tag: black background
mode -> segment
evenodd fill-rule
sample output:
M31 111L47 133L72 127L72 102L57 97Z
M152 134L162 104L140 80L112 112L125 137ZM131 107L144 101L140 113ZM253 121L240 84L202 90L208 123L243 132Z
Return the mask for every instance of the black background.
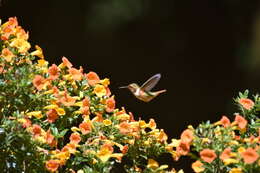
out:
M61 56L66 56L76 67L83 66L85 72L94 71L102 78L108 77L111 81L111 91L116 97L117 107L124 106L127 111L133 112L136 118L140 117L146 120L154 117L159 128L163 128L169 136L177 138L189 124L196 126L201 122L207 120L216 121L224 114L232 119L236 107L233 103L233 98L237 96L238 92L248 89L253 93L257 93L260 85L258 65L253 69L248 65L250 61L250 48L253 38L253 29L258 11L259 0L202 0L198 1L190 0L123 0L119 1L111 0L77 0L73 1L55 0L34 1L30 0L4 0L0 8L0 17L4 23L9 17L17 16L20 25L29 32L32 45L39 44L44 50L46 59L51 63L61 63ZM141 102L133 97L129 91L117 88L132 82L136 82L140 84L156 73L162 73L161 80L155 89L167 89L167 92L148 103ZM190 167L185 162L181 162L177 167ZM110 2L118 2L119 6L112 6ZM99 8L100 4L104 8L109 10L105 11ZM129 1L137 3L132 5Z

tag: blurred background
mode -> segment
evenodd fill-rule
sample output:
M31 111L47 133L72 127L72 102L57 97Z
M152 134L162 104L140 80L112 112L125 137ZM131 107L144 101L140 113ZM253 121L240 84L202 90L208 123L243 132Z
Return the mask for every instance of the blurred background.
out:
M259 91L260 83L260 21L259 0L202 0L198 1L190 0L85 0L66 1L50 0L40 1L2 0L0 8L0 17L4 23L9 17L17 16L19 23L25 30L29 31L31 43L40 45L44 50L46 59L51 63L61 63L61 56L66 56L76 67L83 66L85 72L94 71L102 78L108 77L111 81L110 88L116 99L118 107L124 106L127 111L133 112L136 118L140 117L146 120L154 117L159 128L163 128L171 138L177 138L186 127L190 124L196 127L200 122L208 120L213 122L219 120L223 114L233 119L233 114L236 109L232 99L237 96L238 92L247 89L254 94ZM162 73L162 78L154 90L166 89L168 91L147 104L134 98L128 90L120 89L118 87L134 82L141 84L156 73ZM186 172L191 172L189 163L182 161L172 166L179 168L184 167Z

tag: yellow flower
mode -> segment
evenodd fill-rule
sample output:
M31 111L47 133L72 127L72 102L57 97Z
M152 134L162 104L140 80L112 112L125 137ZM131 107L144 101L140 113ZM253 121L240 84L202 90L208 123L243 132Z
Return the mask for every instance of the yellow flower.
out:
M231 173L243 173L242 169L240 168L233 168L228 172Z
M174 139L172 139L170 144L169 145L173 147L178 147L180 143L180 140Z
M49 62L44 60L44 59L41 59L37 60L38 64L36 64L40 67L47 67L48 63Z
M97 153L97 155L102 162L104 162L108 161L111 156L113 152L113 148L111 144L107 143L106 143L102 145L100 149Z
M94 93L99 97L102 97L106 95L106 90L104 86L99 84L97 84L94 89Z
M74 132L80 131L80 129L76 127L72 127L71 130Z
M65 115L66 113L64 109L62 108L55 108L56 112L57 110L58 115Z
M238 141L233 140L229 142L229 145L239 145Z
M34 116L35 117L38 119L42 118L43 116L41 111L33 111L26 114L26 115L30 117Z
M192 163L192 170L193 168L194 172L199 173L204 171L206 169L203 167L203 163L201 161L197 160L196 162Z
M150 168L155 169L159 167L159 166L158 162L152 159L148 159L148 163L147 167Z
M104 79L99 82L104 86L106 87L110 84L110 80L107 78Z
M44 57L42 49L37 45L35 45L36 50L32 52L31 51L31 55L35 56L39 56L38 57L43 59Z
M13 47L17 48L19 53L23 53L27 52L30 48L31 47L30 43L26 41L23 39L15 38L10 44L11 47Z
M112 124L112 121L108 119L104 119L106 120L103 120L103 124L106 126L108 126Z
M140 120L139 122L139 126L142 128L146 128L147 126L146 122L144 120Z
M202 144L206 143L210 143L212 141L210 139L206 138L202 138Z
M122 121L129 120L130 119L130 115L129 115L125 113L117 115L116 116L117 119Z
M224 159L224 161L223 161L225 165L234 164L240 162L236 159L228 158L229 159Z
M243 147L239 147L238 150L239 155L240 154L246 151L247 150Z
M44 109L48 109L49 110L50 109L54 109L58 108L58 105L54 104L50 104L52 105L48 105L44 107Z
M76 106L82 107L83 106L83 102L81 101L77 102L73 105Z
M77 173L83 173L85 172L81 169L82 170L78 170Z

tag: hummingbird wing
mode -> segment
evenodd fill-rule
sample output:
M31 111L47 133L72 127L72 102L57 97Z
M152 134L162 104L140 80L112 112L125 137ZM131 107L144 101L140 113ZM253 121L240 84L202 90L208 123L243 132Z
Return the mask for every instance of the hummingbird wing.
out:
M160 75L159 73L155 75L150 78L142 85L140 89L145 91L148 92L152 90L152 88L154 88L156 84L157 84L161 77L161 73Z

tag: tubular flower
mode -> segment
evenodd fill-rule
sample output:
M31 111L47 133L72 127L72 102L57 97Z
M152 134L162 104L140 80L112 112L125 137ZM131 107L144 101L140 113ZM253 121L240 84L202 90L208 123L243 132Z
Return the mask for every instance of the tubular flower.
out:
M181 155L187 155L189 153L190 149L190 144L188 142L184 141L180 141L179 146L178 145L176 149L177 153L179 153Z
M74 80L78 81L82 80L83 76L83 75L81 71L74 68L69 68L69 72Z
M251 164L255 162L259 157L258 153L252 148L248 148L243 152L241 154L243 159L246 164Z
M79 128L83 135L85 135L91 132L92 126L92 125L90 121L88 122L82 122L79 126Z
M48 70L49 78L50 80L54 80L58 78L59 77L59 73L60 69L54 64L52 64L51 68L50 66Z
M222 116L221 120L220 121L220 122L225 128L229 126L230 126L230 121L226 116Z
M113 112L115 108L115 102L114 97L112 97L106 100L106 112Z
M236 114L235 121L235 123L237 123L240 130L244 131L246 128L247 124L247 120L243 117L238 114Z
M204 171L206 169L203 167L203 163L198 160L196 162L192 163L192 169L193 169L195 173L199 173Z
M215 160L215 159L217 156L214 151L215 150L208 149L204 149L200 152L200 156L203 161L210 163Z
M45 166L47 169L48 170L51 172L53 172L57 171L57 170L59 166L59 161L57 160L50 160L46 162Z
M66 57L62 57L62 65L70 69L73 65L71 63Z
M36 50L32 52L31 51L31 55L36 56L43 59L44 57L42 49L37 45L35 45Z
M254 106L254 102L252 100L245 98L241 98L241 100L240 98L238 102L244 107L242 108L244 108L248 110L251 110Z
M100 149L97 153L97 157L99 157L99 159L103 162L104 162L108 161L111 156L113 152L113 148L111 144L107 143L106 143L102 145Z
M90 73L89 71L89 73L85 75L87 79L90 86L93 86L100 82L100 78L99 77L96 73L91 71Z
M159 166L158 162L152 159L148 159L148 162L147 167L153 169L155 169L159 167Z
M36 86L37 90L39 90L39 91L43 89L45 83L45 79L40 75L35 75L34 79L33 80L33 84L35 88Z
M79 134L80 133L75 132L71 134L70 138L70 142L74 144L78 144L81 140L81 138Z
M15 38L10 44L11 47L13 47L17 48L19 53L25 53L29 50L31 46L30 43L23 39Z
M106 95L106 90L104 86L99 84L97 84L96 86L95 84L94 92L98 97L102 97Z
M57 111L54 109L49 110L46 114L47 114L48 122L52 123L55 122L58 117Z
M233 168L228 172L231 173L243 173L242 169L240 168Z
M12 60L15 56L8 48L4 48L2 51L2 54L0 56L2 56L7 62L11 62Z
M193 134L192 130L188 129L187 129L183 131L181 135L181 140L184 141L185 141L190 144L192 141L194 137L193 138Z

